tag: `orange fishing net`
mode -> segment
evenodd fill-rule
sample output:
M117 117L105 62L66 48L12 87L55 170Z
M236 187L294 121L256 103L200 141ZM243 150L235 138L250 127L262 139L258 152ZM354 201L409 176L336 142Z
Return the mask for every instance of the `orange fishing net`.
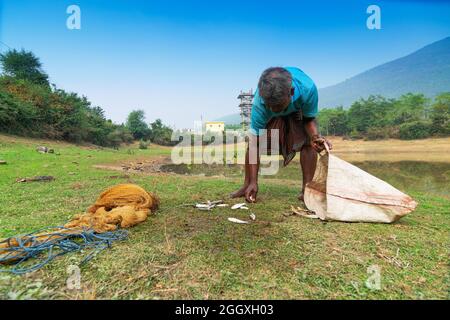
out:
M159 205L159 199L153 194L136 185L130 184L121 184L110 188L103 192L93 205L85 213L77 215L68 223L63 227L70 228L75 228L80 227L91 228L100 233L116 230L118 227L125 228L131 227L140 223L146 220L149 214L157 209Z

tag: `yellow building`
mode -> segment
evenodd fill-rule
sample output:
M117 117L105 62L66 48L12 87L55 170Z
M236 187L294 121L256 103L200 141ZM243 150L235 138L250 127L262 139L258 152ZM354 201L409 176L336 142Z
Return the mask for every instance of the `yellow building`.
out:
M205 122L205 131L208 132L224 132L225 128L225 124L224 122L216 121L208 121L210 122Z

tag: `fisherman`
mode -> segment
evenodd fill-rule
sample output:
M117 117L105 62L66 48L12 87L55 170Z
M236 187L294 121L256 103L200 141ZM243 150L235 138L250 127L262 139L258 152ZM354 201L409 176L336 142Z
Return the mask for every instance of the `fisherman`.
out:
M249 147L247 147L245 162L245 178L243 187L231 194L231 198L244 197L249 202L255 202L258 190L258 173L261 153L270 153L271 129L278 129L280 153L283 157L285 166L295 157L296 152L300 152L300 162L303 178L302 189L298 197L300 201L304 200L305 185L312 180L315 172L318 153L324 149L326 143L331 150L331 144L319 134L316 119L318 111L318 91L312 79L297 67L273 67L264 71L259 80L252 107L249 134L250 143L247 145L260 147L261 139L267 139L267 150L256 150L257 157L256 161L249 161ZM267 129L266 133L262 135L261 129Z

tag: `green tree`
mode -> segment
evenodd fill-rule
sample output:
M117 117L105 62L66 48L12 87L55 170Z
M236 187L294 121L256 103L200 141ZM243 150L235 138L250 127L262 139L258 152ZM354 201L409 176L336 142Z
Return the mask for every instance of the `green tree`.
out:
M348 115L346 110L344 110L342 106L332 109L324 109L319 112L318 120L321 132L326 135L331 135L342 136L348 134L349 130L348 129Z
M12 49L3 54L0 54L0 63L3 69L4 74L19 79L27 80L33 83L48 86L49 84L48 80L48 76L42 69L42 65L39 59L31 52L23 50L19 51Z
M150 132L150 131L146 122L145 121L145 112L142 110L134 110L129 114L126 122L126 126L136 140L138 140L142 139L146 140L149 138Z
M388 114L390 114L394 108L395 101L391 99L387 99L381 96L370 95L367 99L360 99L352 104L348 112L348 121L350 130L357 130L355 131L366 134L370 127L375 127L381 128L389 125Z
M400 125L409 122L424 120L427 118L429 100L422 94L415 94L409 93L404 95L403 95L396 100L394 104L395 106L390 116L390 120L393 125Z
M167 126L162 123L161 119L157 119L157 120L150 124L150 137L151 141L157 144L164 145L174 145L176 142L171 141L173 130L169 127Z
M32 104L20 101L19 101L12 95L8 93L4 92L0 92L0 132L3 132L11 134L32 135L33 131L32 132L33 125L37 118L37 113L35 109Z
M417 139L422 139L430 136L431 123L423 120L418 121L408 122L401 125L400 128L399 135L400 133L400 139L408 140Z
M436 97L434 102L431 108L430 116L432 124L432 129L431 129L434 134L441 135L450 135L450 92L446 92Z

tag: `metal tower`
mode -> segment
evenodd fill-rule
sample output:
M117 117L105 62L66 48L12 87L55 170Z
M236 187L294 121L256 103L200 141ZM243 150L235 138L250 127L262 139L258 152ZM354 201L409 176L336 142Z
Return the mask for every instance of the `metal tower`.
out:
M241 120L241 124L244 131L248 129L250 122L250 117L253 97L254 97L253 91L252 89L248 92L243 92L241 89L239 96L236 98L240 99L239 109L240 109Z

